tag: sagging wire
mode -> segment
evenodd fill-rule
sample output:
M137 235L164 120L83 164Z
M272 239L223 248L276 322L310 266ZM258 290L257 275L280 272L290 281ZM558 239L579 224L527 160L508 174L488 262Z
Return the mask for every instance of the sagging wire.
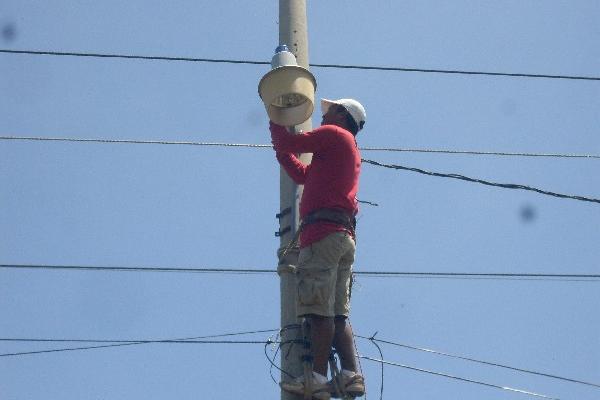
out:
M497 183L458 174L450 174L427 171L422 169L391 164L386 164L367 159L362 159L362 162L382 167L394 169L410 171L432 176L457 179L475 183L507 189L529 190L540 194L562 198L590 202L600 203L600 199L592 198L576 195L568 195L544 190L520 184L515 184ZM243 144L213 143L185 142L153 141L135 140L105 139L60 138L26 137L0 136L0 140L46 140L59 141L82 142L117 143L152 144L169 144L209 146L248 147L262 147L267 148L273 146L267 145ZM375 202L361 201L362 203L374 206L379 206ZM589 158L598 158L594 155L577 155ZM569 155L562 155L563 157Z
M377 207L380 205L377 203L371 202L369 201L356 199L358 203L373 206Z
M290 345L290 347L287 351L286 358L288 357L293 345L303 343L303 341L297 339L285 340L281 340L284 332L294 329L300 329L300 324L291 324L281 328L276 334L274 340L270 337L265 344L264 349L265 356L269 362L270 366L269 373L274 383L279 384L276 380L273 375L273 368L275 368L292 379L297 379L294 375L286 371L276 364L275 360L279 351L283 352L282 346L286 345ZM267 349L270 345L274 345L276 344L278 345L271 348L275 348L275 352L272 359L268 354Z
M427 171L419 168L409 167L399 165L382 163L372 160L366 159L362 159L362 162L377 166L391 169L411 171L430 176L455 179L496 187L507 189L512 189L532 191L541 194L565 199L569 199L588 202L600 203L600 199L592 198L576 195L569 195L545 190L521 184L503 183L492 182L477 178L473 178L459 174L449 173L450 174Z
M271 378L276 385L278 383L277 382L273 375L273 368L275 365L273 360L276 358L280 348L280 346L275 346L275 342L279 340L280 336L279 337L279 333L277 333L274 340L273 341L273 336L270 336L265 344L264 348L265 356L269 362L270 364L269 373ZM275 353L272 360L268 355L267 350L268 346L272 344L272 348L276 348Z
M367 338L377 349L380 355L381 359L385 359L384 358L381 347L377 344L375 340L375 336L377 335L378 331L376 331L371 337ZM383 400L384 382L384 364L380 363L381 368L380 389L380 400ZM361 336L355 335L354 336L355 339L357 337L362 338ZM362 357L358 356L359 362L359 366L361 358ZM360 367L362 373L362 364Z

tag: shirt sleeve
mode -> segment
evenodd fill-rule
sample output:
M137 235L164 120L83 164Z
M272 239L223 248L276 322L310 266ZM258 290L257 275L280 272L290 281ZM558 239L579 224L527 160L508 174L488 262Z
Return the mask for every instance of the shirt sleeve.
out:
M329 145L331 135L326 134L330 128L326 125L315 129L309 132L294 134L289 133L285 127L271 123L270 128L272 141L277 152L286 153L313 153L321 150Z
M310 165L303 164L294 154L290 153L276 152L276 157L280 164L286 171L292 180L297 184L305 184L306 178Z

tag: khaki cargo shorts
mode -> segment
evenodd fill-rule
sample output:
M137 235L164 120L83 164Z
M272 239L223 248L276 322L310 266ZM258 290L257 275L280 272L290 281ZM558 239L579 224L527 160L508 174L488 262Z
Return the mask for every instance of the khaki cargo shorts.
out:
M319 241L300 249L297 272L297 316L299 317L309 314L314 314L327 317L342 316L348 316L350 308L350 289L352 270L355 253L355 243L352 237L346 232L334 232Z

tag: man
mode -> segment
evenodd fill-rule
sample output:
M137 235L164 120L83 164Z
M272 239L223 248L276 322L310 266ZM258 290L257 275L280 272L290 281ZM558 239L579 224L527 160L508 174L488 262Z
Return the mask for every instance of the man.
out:
M306 318L311 326L311 348L313 360L313 376L312 383L313 397L320 400L328 400L333 389L332 382L327 382L327 364L332 345L337 351L341 362L343 390L348 394L355 397L364 395L364 379L358 372L352 329L348 321L351 278L355 249L355 216L358 210L357 195L361 160L355 137L358 131L362 129L366 119L365 109L358 101L351 99L328 100L322 99L321 106L323 115L321 126L310 132L291 134L283 127L270 122L270 131L277 159L295 183L305 185L300 205L300 216L302 220L297 276L297 316ZM302 376L294 381L281 383L282 389L300 395L304 394L304 381ZM296 153L313 153L311 165L305 165L296 157Z

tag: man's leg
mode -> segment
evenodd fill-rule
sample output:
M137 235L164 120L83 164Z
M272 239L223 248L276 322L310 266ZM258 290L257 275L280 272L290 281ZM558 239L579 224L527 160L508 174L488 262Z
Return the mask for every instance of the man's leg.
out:
M350 311L350 303L352 279L352 265L354 261L355 249L355 241L346 234L343 241L345 251L340 259L337 277L335 301L335 329L333 345L339 354L342 369L354 372L357 372L356 352L355 349L352 329L347 317Z
M357 361L353 338L353 334L351 326L344 315L335 317L335 324L334 345L339 355L342 368L341 376L341 380L343 387L343 392L352 397L359 397L364 395L365 391L364 377L357 371Z
M342 233L336 232L315 243L300 250L297 272L298 295L297 300L297 315L306 317L311 325L311 342L313 361L313 371L327 377L328 363L335 331L334 318L335 295L339 261L345 251L339 243L347 241Z
M333 344L339 356L342 369L350 371L357 372L356 358L356 354L354 345L353 334L351 326L348 322L346 317L342 316L335 316L335 327Z
M334 319L331 317L327 317L315 315L307 316L311 325L311 347L313 359L313 370L318 373L326 377L328 368L328 361L334 337Z

